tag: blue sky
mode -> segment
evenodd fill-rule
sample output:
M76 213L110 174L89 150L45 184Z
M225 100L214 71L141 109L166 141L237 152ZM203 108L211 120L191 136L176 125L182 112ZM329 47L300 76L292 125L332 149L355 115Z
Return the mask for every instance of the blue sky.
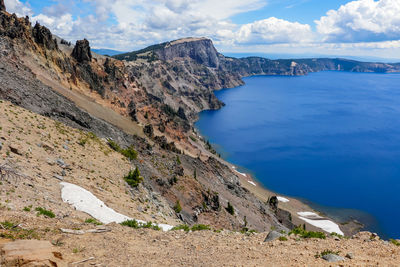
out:
M70 41L85 38L89 39L93 47L114 49L125 51L137 49L156 43L190 36L211 38L221 52L260 53L338 55L370 56L400 59L400 0L217 0L54 0L5 0L8 10L19 15L29 15L34 22L38 21L50 28L52 32Z

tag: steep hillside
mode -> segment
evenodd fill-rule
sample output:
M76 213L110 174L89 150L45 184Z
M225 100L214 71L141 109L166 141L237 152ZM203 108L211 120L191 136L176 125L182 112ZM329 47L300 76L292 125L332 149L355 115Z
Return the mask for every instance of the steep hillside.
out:
M38 25L31 27L28 19L19 19L5 12L1 12L0 16L2 20L0 45L3 52L0 56L0 97L34 112L57 120L79 129L92 132L100 138L111 138L123 148L133 146L140 156L135 164L144 178L143 185L149 190L162 196L172 209L179 200L182 210L173 215L186 224L203 223L230 229L242 229L245 216L249 227L260 230L268 229L272 225L281 228L286 228L279 221L272 209L242 186L238 175L223 162L215 158L204 148L204 144L199 140L195 142L183 135L178 127L190 127L183 112L176 111L159 99L153 97L142 87L135 87L136 82L123 71L127 69L121 62L93 55L86 40L78 41L73 49L55 38L45 27ZM101 81L104 91L90 90L89 81ZM147 113L137 116L149 126L143 128L148 136L144 136L142 124L137 122L136 109ZM234 205L236 212L234 217L225 210L228 202ZM185 143L189 152L193 151L195 156L183 155L178 147L184 147ZM113 104L114 98L109 98L110 94L116 94L123 104ZM172 136L180 136L184 144L170 142ZM109 89L110 84L122 84L122 87ZM71 67L60 70L64 64ZM121 109L115 108L126 105ZM171 130L176 125L175 131Z
M240 232L220 229L230 227L223 223L230 215L219 214L219 222L209 220L206 210L212 210L219 205L218 198L211 197L199 207L198 223L211 223L211 230L195 231L174 230L166 232L149 229L136 229L114 223L104 225L100 223L98 215L78 210L87 203L83 197L77 209L67 203L63 191L66 183L76 185L87 190L109 207L122 214L138 220L150 221L156 224L180 225L182 222L168 203L168 197L148 187L150 182L145 164L156 162L161 170L174 161L166 156L163 160L153 157L153 161L140 151L137 158L131 162L127 158L111 148L109 142L91 133L69 127L61 123L36 114L1 100L0 107L0 164L0 265L5 266L24 266L22 262L40 263L44 266L65 266L69 263L86 261L82 264L101 266L259 266L265 265L318 266L331 266L322 256L330 253L339 254L338 263L344 266L357 266L374 265L395 266L400 260L400 247L396 241L388 242L371 233L361 232L349 238L297 230L287 236L288 230L270 234L244 230ZM196 201L191 183L196 183L195 179L188 177L179 177L173 187L178 187L181 192L192 196L192 201ZM123 178L136 165L145 179L134 189L130 188ZM44 254L38 245L42 246L47 243L12 243L12 239L50 241L49 246L53 254ZM242 216L237 204L232 200L237 216ZM252 228L250 220L251 213L247 213L248 222L247 227ZM20 254L22 244L30 249ZM199 169L197 178L204 173ZM208 228L197 226L198 229Z

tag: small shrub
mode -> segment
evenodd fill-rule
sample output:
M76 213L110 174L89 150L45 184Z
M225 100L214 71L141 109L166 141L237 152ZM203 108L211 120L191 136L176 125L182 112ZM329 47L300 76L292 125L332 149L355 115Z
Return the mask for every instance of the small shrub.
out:
M194 142L197 142L197 139L195 137L191 136L190 135L190 139Z
M179 200L177 200L175 206L172 208L174 209L176 213L180 213L182 210L182 208Z
M133 220L127 220L121 223L121 225L129 227L136 229L144 228L149 229L158 230L162 229L157 225L152 223L153 222L142 223L135 221L137 220L131 219Z
M317 253L315 256L315 258L320 258L326 255L332 254L337 255L339 255L340 251L334 251L327 249L321 252L322 253Z
M35 209L37 212L37 216L44 215L45 217L54 218L55 216L55 215L52 211L44 209L45 208L38 207Z
M134 171L130 170L127 176L124 177L124 179L131 187L135 187L135 188L143 181L143 177L140 176L140 173L137 167L136 168Z
M320 232L307 231L300 226L298 226L289 232L289 235L294 234L299 236L303 238L315 238L326 239L326 235L324 233Z
M121 149L120 145L111 139L106 140L108 141L108 146L109 144L110 148L117 152L120 152L121 150Z
M23 208L23 211L30 212L32 207L32 205L28 206L27 206Z
M232 215L234 215L234 208L229 201L228 204L226 208L227 212L231 214Z
M210 226L202 224L195 224L197 225L193 225L191 228L192 231L198 231L205 230L209 230L211 229Z
M134 220L127 220L121 223L121 225L137 229L139 228L139 225L137 221L133 219Z
M130 160L132 161L133 160L137 159L138 154L136 150L135 150L133 146L131 146L129 147L121 150L120 153Z
M98 225L102 225L102 223L98 221L97 220L92 218L89 218L85 220L85 223Z
M181 161L178 155L176 158L176 161L179 166L180 164L181 166Z
M344 236L339 234L335 232L330 233L331 236L335 236L340 238L340 239L344 237Z
M279 239L279 241L287 241L288 240L286 236L280 236Z

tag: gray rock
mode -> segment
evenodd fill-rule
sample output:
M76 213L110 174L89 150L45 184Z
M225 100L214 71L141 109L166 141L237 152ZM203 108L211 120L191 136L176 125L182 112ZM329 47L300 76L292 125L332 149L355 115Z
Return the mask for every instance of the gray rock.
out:
M345 260L344 258L338 255L334 254L328 254L321 257L323 258L323 259L329 262L336 262Z
M265 242L270 242L275 240L282 236L284 236L284 235L276 231L271 231L271 233L270 231L264 241Z
M63 148L68 151L69 149L69 147L65 144L64 143Z
M347 253L345 257L349 259L354 259L354 254L352 253Z
M63 159L60 158L56 160L56 163L61 166L64 166L65 165L65 161L64 163Z
M2 150L3 144L4 143L0 142L0 150Z

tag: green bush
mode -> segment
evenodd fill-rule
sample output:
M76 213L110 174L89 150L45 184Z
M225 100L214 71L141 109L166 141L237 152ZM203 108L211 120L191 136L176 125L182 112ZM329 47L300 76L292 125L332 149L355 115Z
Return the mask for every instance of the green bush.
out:
M139 184L143 181L143 177L140 176L140 173L137 167L136 167L134 171L130 170L127 176L124 177L124 180L132 187L138 187Z
M400 241L394 239L390 239L389 242L397 246L400 246Z
M286 236L280 236L279 239L279 241L287 241L288 240Z
M294 234L299 236L303 238L315 238L326 239L326 235L325 234L321 232L307 231L300 226L298 226L289 232L289 235Z
M137 221L133 219L134 220L127 220L121 223L121 225L137 229L139 228L139 225Z
M44 215L45 217L54 218L55 216L55 215L52 211L44 209L45 208L38 207L35 209L37 212L37 216Z
M151 222L144 223L138 222L134 219L130 220L127 220L121 223L121 225L129 227L136 229L144 228L148 229L159 230L161 229L158 225L154 224Z
M231 214L232 215L234 215L234 208L229 201L228 204L226 208L227 212Z
M97 220L92 218L89 218L85 220L85 223L98 225L102 225L102 223L98 221Z
M133 146L131 146L129 147L121 150L120 153L126 157L130 160L132 161L133 160L137 159L138 154L136 150L135 150Z
M174 227L170 230L176 231L174 230L183 230L187 232L191 229L190 228L188 225L179 225Z
M120 152L121 150L121 149L120 145L111 139L108 139L108 144L110 147L112 149L117 152Z
M340 251L334 251L327 249L321 252L322 253L317 253L315 256L315 258L320 258L326 255L332 254L337 255L339 255Z
M175 206L172 208L174 209L176 213L180 213L182 210L182 208L179 200L177 200Z

